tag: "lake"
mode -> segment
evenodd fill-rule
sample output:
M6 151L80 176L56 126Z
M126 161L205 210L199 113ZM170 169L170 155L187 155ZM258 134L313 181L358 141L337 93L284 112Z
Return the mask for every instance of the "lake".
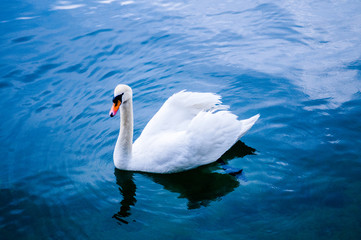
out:
M15 0L0 2L0 91L1 95L0 136L0 239L309 239L361 239L361 12L361 1L244 1L92 0L46 1ZM138 137L145 125L171 95L182 90L218 93L224 102L241 120L260 113L261 117L236 147L239 155L228 157L226 168L243 170L241 176L229 175L222 164L215 163L182 173L164 175L122 171L114 169L113 152L119 129L119 116L110 119L108 113L112 103L114 87L120 83L131 85L134 95L134 137Z

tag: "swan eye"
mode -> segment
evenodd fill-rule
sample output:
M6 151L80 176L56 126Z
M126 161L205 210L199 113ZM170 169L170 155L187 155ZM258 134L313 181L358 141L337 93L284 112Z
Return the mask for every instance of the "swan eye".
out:
M113 98L113 100L112 100L114 104L118 105L118 102L119 100L121 105L122 101L122 97L124 93L121 94Z

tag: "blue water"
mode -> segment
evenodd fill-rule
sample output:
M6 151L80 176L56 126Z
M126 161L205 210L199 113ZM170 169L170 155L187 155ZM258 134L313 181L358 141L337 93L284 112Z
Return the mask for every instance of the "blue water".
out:
M139 0L45 1L16 0L0 2L0 156L0 239L361 239L361 91L361 3L357 1L197 1ZM232 176L218 163L180 174L163 175L123 172L114 169L112 157L120 120L108 117L114 87L120 83L130 84L134 93L135 137L139 136L145 125L170 95L183 89L218 93L235 114L245 119L260 112L261 118L242 139L242 154L226 163L227 169L243 169L242 176Z

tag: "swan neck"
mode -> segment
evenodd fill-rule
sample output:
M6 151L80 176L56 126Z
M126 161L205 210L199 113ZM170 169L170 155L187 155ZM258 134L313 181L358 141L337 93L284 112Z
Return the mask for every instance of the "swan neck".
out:
M127 166L131 158L132 151L133 135L133 112L132 99L122 103L120 110L121 117L120 124L120 129L114 153L114 162L116 167L120 169L126 169Z

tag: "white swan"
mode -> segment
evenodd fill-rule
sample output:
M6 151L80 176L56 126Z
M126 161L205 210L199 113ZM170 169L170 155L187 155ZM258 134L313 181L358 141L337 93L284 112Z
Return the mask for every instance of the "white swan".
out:
M216 161L241 137L252 127L259 117L259 114L245 120L237 120L237 116L228 111L228 106L221 105L220 96L210 93L203 93L182 91L175 94L168 99L153 117L146 126L138 139L133 143L133 113L132 90L129 86L120 84L115 88L114 92L113 105L109 113L112 118L115 115L120 107L121 116L120 129L113 156L115 168L125 170L158 173L173 173L187 170Z

